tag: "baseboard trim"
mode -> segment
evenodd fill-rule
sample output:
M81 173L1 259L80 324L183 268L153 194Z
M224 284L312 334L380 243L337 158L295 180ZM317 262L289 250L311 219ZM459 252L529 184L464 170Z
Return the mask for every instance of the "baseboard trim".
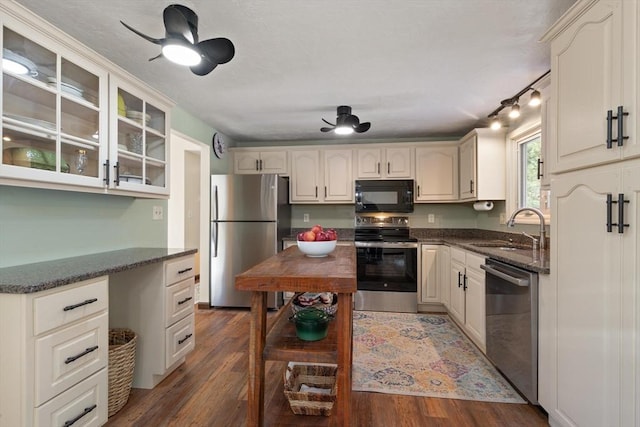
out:
M197 305L198 309L211 309L211 307L209 303L207 302L198 302Z

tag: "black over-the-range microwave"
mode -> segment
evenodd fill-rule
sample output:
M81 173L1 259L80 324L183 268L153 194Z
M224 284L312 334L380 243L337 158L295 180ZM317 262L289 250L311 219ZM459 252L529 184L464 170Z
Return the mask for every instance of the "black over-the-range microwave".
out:
M413 202L414 186L414 180L355 180L355 213L377 213L381 212L398 213L406 213L413 212L414 208Z

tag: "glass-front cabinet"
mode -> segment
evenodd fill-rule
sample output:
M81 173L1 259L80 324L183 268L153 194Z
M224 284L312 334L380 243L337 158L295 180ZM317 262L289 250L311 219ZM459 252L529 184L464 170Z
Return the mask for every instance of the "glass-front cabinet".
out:
M110 105L117 105L117 114L111 114L110 129L112 143L110 150L111 167L110 178L110 187L124 190L137 191L142 191L161 195L168 194L168 141L167 128L169 106L138 87L130 85L114 76L110 76Z
M4 178L12 179L76 185L87 187L105 187L105 182L108 139L107 130L108 107L107 96L108 72L95 64L70 52L67 54L46 39L38 40L32 36L24 36L35 32L8 27L5 20L2 30L3 61L2 82L2 127L0 175Z

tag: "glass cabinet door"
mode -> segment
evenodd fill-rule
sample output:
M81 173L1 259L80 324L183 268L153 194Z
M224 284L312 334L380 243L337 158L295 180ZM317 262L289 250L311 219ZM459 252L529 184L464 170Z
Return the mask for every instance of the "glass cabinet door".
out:
M167 171L167 144L166 127L167 115L165 111L135 94L133 90L124 89L118 85L112 85L112 91L114 102L118 107L116 131L117 135L117 159L113 167L114 176L110 185L124 190L141 191L160 194L168 194Z
M87 67L58 53L52 51L7 27L3 27L2 120L2 162L0 166L1 175L13 178L99 187L106 185L103 181L104 169L102 165L107 155L107 137L99 131L106 128L106 97L101 94L101 87L106 94L106 72L88 71Z

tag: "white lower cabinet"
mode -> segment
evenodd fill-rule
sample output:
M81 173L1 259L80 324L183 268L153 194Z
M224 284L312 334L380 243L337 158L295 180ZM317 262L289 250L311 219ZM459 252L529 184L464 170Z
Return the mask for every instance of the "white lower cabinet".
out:
M140 338L137 343L133 387L152 389L183 362L187 354L195 347L194 280L194 256L190 255L157 263L110 275L110 301L109 322L112 327L122 327L132 329Z
M485 261L484 257L452 246L450 250L450 295L449 312L451 316L483 352L486 348L485 309L485 278L484 271L479 268Z
M75 421L77 425L98 426L106 423L108 410L107 388L108 344L108 278L104 276L54 289L30 294L2 294L0 298L0 321L2 336L0 347L0 425L13 427L70 425Z
M419 303L440 303L440 288L439 284L440 280L439 257L439 251L440 245L427 245L423 244L421 247L421 264L420 285L418 291Z
M441 302L447 310L449 309L451 292L450 287L451 262L450 253L450 247L445 245L440 245L438 248L438 257L439 279L438 283L440 287Z

